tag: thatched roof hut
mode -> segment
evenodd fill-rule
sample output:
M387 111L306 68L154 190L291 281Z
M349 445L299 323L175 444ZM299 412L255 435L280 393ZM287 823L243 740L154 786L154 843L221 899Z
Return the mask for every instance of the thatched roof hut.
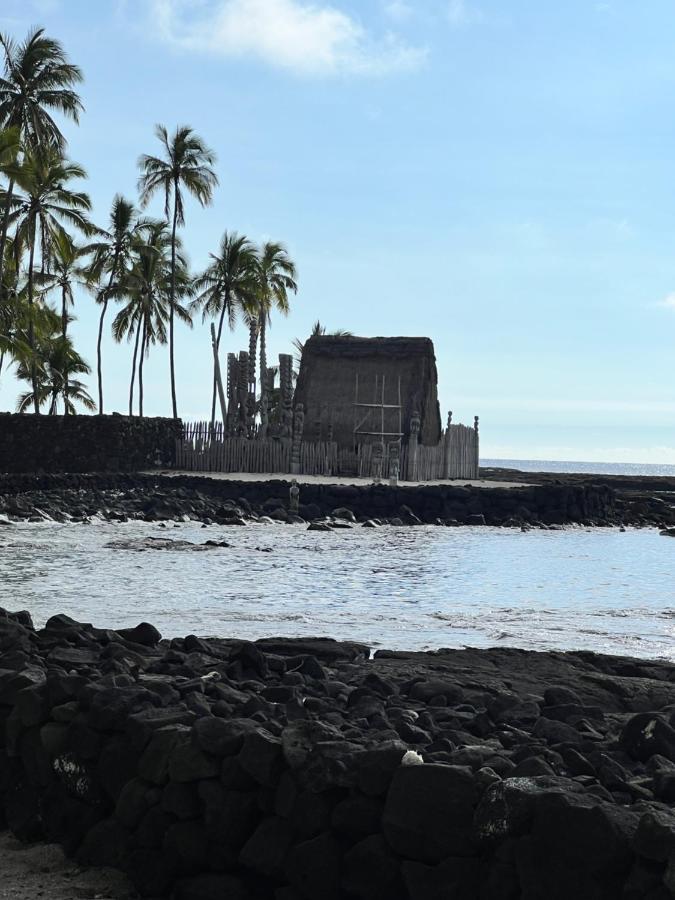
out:
M422 444L436 445L440 439L441 424L437 393L437 374L433 342L427 337L380 337L370 338L322 335L309 338L304 345L294 401L296 405L303 404L305 416L304 440L333 438L342 448L369 441L393 441L400 433L404 441L409 436L411 420L416 413L420 420L419 438Z

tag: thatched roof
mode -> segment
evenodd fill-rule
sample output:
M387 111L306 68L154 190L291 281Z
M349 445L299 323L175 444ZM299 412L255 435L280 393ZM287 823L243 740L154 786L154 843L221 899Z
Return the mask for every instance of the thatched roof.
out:
M433 344L427 337L364 337L333 335L312 336L305 342L295 396L295 404L302 403L305 409L305 437L310 440L316 437L319 429L325 439L328 423L332 421L334 437L342 446L353 444L355 422L365 411L355 414L358 381L358 399L380 402L384 378L385 404L397 404L400 383L401 414L388 409L385 430L391 432L401 430L407 437L413 413L419 413L421 421L420 437L423 443L433 445L439 441L441 427L437 396L437 374Z
M430 357L435 361L434 349L432 339L425 337L407 337L403 336L391 337L363 337L348 335L320 335L311 337L304 343L304 350L308 355L337 356L353 358L380 356L390 359L395 358L406 358L412 356L423 356Z

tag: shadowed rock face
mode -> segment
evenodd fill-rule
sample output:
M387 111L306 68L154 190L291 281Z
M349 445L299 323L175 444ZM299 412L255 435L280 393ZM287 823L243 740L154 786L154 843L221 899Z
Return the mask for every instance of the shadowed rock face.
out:
M58 840L80 864L123 868L142 896L170 896L175 900L589 900L669 900L675 893L675 665L586 652L538 653L506 648L415 653L379 651L370 659L367 645L319 638L272 638L255 642L189 636L167 640L147 621L129 629L104 629L58 614L36 631L29 613L0 610L0 823L22 841ZM6 890L6 861L0 863Z
M304 440L316 440L318 422L322 422L322 439L326 440L329 423L333 422L333 436L340 446L353 445L355 421L356 375L359 382L359 402L382 402L382 379L384 375L384 404L398 404L398 379L401 378L402 431L408 437L411 417L416 410L421 418L420 439L424 445L436 445L440 438L441 424L437 393L437 374L433 343L429 338L410 337L370 338L334 336L315 336L305 342L294 402L303 404L305 415ZM385 431L396 432L400 426L397 410L385 410ZM372 411L370 422L374 427L377 418L377 430L381 428L380 409ZM361 408L356 414L361 421L365 418L367 411ZM364 430L375 430L365 419Z

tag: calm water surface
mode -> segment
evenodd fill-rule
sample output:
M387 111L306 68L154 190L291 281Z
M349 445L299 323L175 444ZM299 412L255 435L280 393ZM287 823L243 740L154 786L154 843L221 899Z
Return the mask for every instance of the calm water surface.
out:
M675 464L618 463L548 460L496 459L480 459L480 466L487 467L514 468L524 472L571 473L647 476L675 476Z
M532 648L586 648L609 652L675 659L675 539L662 537L652 530L579 529L526 532L493 528L389 528L319 533L297 526L201 527L195 523L166 528L140 523L87 525L11 525L0 529L0 607L30 609L38 625L58 611L100 626L123 627L148 619L167 636L196 634L255 638L273 635L326 635L398 649L499 645ZM151 535L199 541L227 539L231 548L206 552L129 551L107 548L110 541Z

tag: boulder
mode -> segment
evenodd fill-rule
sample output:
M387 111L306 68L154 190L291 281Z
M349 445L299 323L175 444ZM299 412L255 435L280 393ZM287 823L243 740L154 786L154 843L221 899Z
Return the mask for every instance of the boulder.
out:
M291 849L286 860L285 868L286 878L305 900L340 900L340 879L341 857L339 845L332 835L325 833L307 841L298 844Z
M639 713L628 720L621 731L619 742L621 749L634 759L646 763L653 755L658 754L671 761L675 761L675 730L659 715L655 713Z
M387 795L382 821L383 833L393 850L405 858L434 863L450 856L471 856L475 851L472 830L473 810L478 798L478 791L471 770L465 767L425 764L401 767L396 771Z

